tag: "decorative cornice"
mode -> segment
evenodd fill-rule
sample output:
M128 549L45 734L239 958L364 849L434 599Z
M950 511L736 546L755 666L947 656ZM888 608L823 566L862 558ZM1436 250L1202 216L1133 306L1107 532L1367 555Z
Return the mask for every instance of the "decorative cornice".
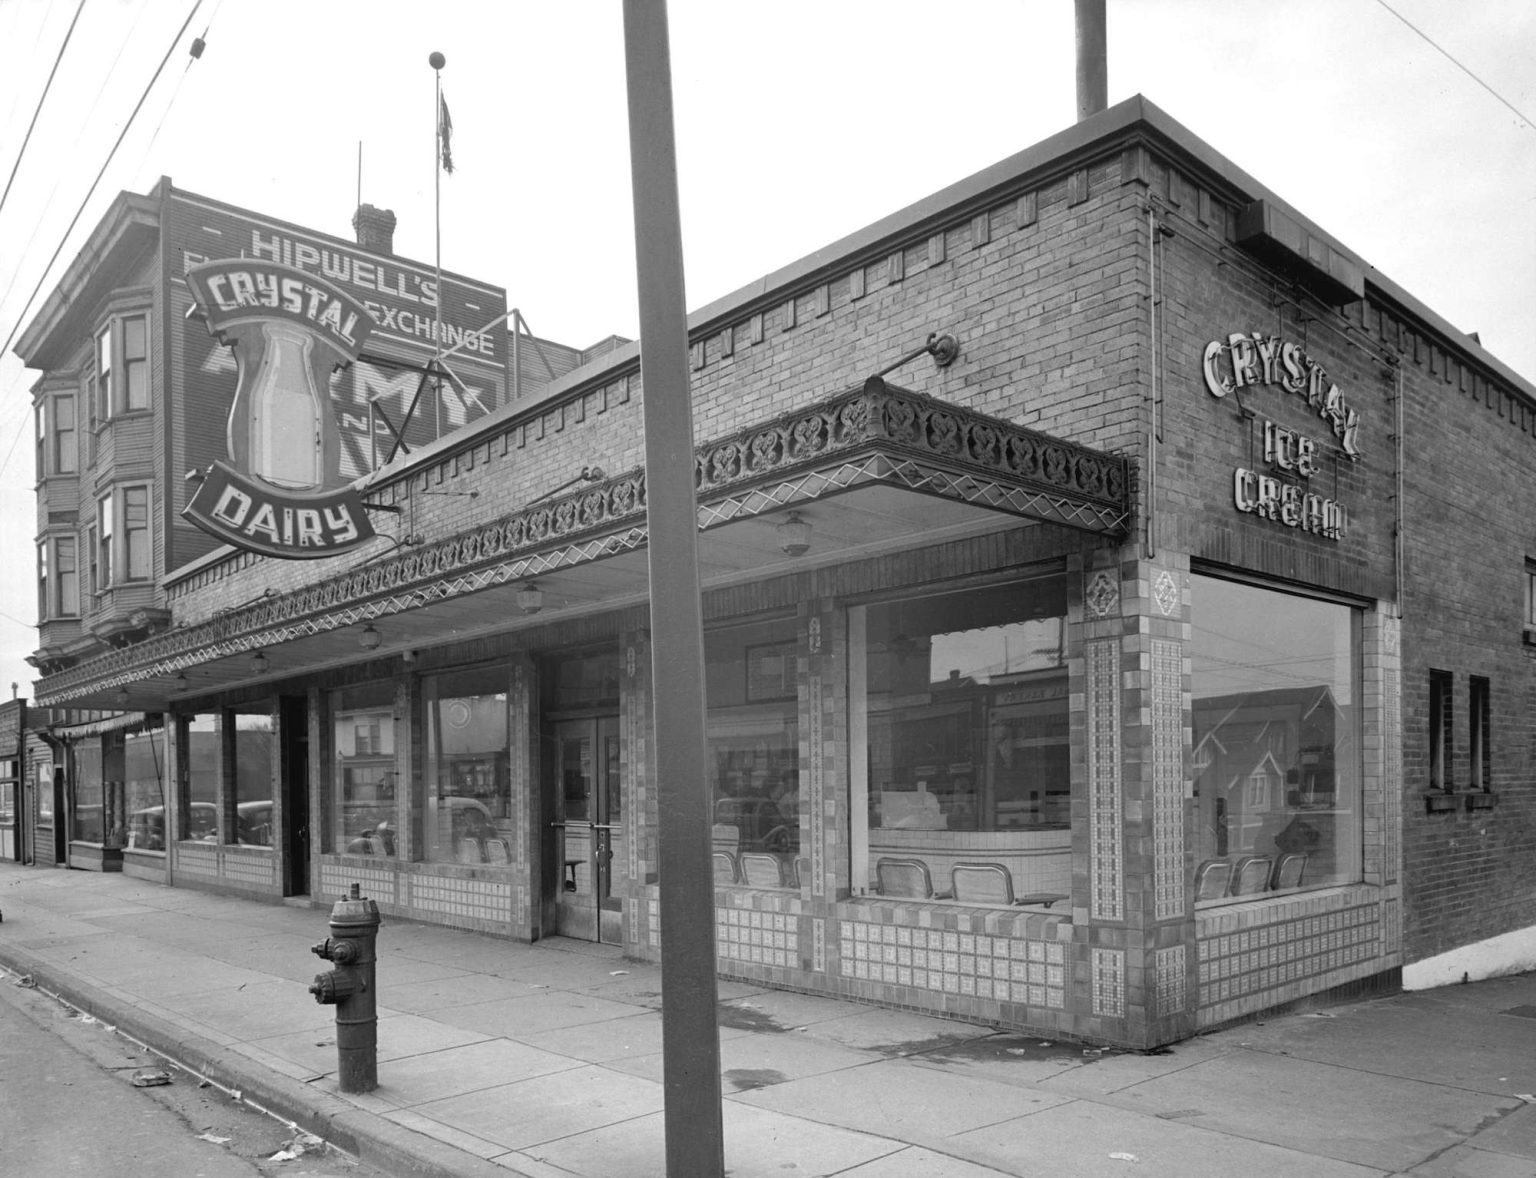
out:
M1128 461L924 396L890 387L876 377L862 387L705 444L694 453L700 527L706 529L874 481L1104 534L1122 534L1128 523ZM324 632L643 547L647 540L645 471L641 468L384 559L372 558L349 571L283 595L265 596L201 623L173 630L60 672L39 684L39 704L53 704L148 677L172 675L199 663Z

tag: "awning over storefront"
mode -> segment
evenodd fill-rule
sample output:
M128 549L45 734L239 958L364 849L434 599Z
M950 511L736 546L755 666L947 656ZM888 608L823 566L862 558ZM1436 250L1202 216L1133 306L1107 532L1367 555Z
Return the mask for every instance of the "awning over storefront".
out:
M1123 535L1130 522L1128 461L871 379L864 386L696 447L701 581L707 587L983 532L1024 519L1111 537ZM644 601L647 594L645 471L636 469L446 536L366 560L350 571L284 594L266 595L199 624L176 628L46 678L38 684L38 704L156 711L198 696ZM792 511L810 528L781 531ZM374 634L360 647L359 628L376 624ZM538 587L537 617L531 610L530 583Z

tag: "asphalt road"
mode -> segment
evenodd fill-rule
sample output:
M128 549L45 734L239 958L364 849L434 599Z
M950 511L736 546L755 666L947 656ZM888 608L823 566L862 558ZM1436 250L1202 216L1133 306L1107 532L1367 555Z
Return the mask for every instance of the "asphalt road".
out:
M77 1176L129 1178L251 1178L258 1175L291 1178L390 1178L383 1171L361 1164L267 1116L155 1056L97 1022L0 972L0 1172L20 1178L70 1178ZM154 1080L159 1073L170 1082L137 1087L133 1079Z

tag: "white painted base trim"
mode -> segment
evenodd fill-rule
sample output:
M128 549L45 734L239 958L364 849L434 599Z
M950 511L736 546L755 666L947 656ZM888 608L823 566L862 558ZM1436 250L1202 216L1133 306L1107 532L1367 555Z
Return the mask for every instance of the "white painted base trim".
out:
M1403 966L1402 985L1404 990L1418 990L1536 970L1536 925L1469 945Z

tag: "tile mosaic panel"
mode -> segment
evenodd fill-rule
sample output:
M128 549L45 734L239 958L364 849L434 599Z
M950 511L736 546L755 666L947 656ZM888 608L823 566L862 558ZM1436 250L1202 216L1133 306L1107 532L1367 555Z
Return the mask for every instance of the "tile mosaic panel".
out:
M1383 668L1382 701L1382 756L1381 775L1384 807L1383 830L1383 881L1389 884L1397 882L1400 875L1401 778L1402 758L1400 670L1397 666Z
M1061 1010L1066 1008L1066 968L1064 944L1056 941L1031 940L859 921L842 921L839 928L840 969L843 977L927 990L936 994L959 995Z
M396 874L393 870L363 868L325 863L320 868L320 891L323 896L347 896L353 883L358 884L361 895L381 903L396 904Z
M1151 676L1152 804L1153 808L1155 919L1166 920L1182 918L1185 907L1183 710L1183 644L1162 639L1151 642Z
M824 843L824 806L825 784L823 745L822 684L820 675L814 674L808 676L806 685L807 749L806 763L809 799L810 833L811 895L823 897L826 893L826 849Z
M406 876L408 893L404 902L411 908L443 917L506 923L510 920L511 884L486 880L425 875Z
M218 878L219 871L218 852L214 850L194 850L183 847L177 847L175 873L213 880Z
M1179 945L1157 950L1155 954L1156 998L1156 1008L1159 1016L1172 1016L1181 1013L1187 1004L1186 946Z
M799 968L799 951L798 918L797 914L716 906L716 950L718 959L787 968Z
M230 854L224 856L222 875L225 880L233 883L266 889L276 888L276 858L272 855L254 855Z
M1091 952L1092 1010L1095 1015L1118 1018L1123 1017L1125 1012L1125 953L1121 950L1094 948Z
M1094 919L1123 920L1123 844L1121 836L1123 800L1121 790L1119 641L1111 639L1086 643L1086 747L1089 790L1091 910Z
M1260 1005L1267 1005L1322 988L1322 979L1329 974L1369 962L1378 956L1383 932L1378 904L1370 904L1283 919L1245 929L1203 937L1198 941L1198 980L1201 1008L1287 987L1297 990L1294 995L1277 995ZM1304 986L1310 979L1320 984Z

